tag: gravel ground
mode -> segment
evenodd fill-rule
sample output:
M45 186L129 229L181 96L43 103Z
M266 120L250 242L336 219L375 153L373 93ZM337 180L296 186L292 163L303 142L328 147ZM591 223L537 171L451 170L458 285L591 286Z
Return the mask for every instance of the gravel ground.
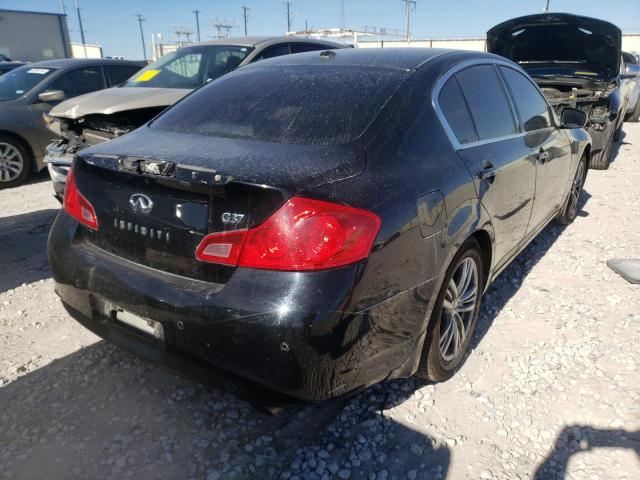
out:
M625 124L625 136L609 171L590 171L578 220L566 229L552 224L508 268L486 294L471 355L459 373L449 382L432 386L413 379L383 383L349 399L287 409L277 416L266 416L230 394L180 378L141 361L99 340L68 317L54 294L45 252L46 236L58 208L45 172L28 185L0 193L0 478L38 479L42 478L229 479L260 478L309 479L640 479L640 287L628 283L605 266L608 258L640 257L640 124Z

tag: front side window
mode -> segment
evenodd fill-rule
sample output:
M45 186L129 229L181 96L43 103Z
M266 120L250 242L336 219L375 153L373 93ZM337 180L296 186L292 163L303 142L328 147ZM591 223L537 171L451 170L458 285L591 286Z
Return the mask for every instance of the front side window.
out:
M205 83L215 79L237 68L240 64L252 50L252 47L227 45L202 45L204 46L186 47L166 55L157 61L147 66L122 86L129 87L144 87L194 89Z
M522 74L511 68L505 67L500 67L501 72L509 89L522 123L525 132L529 132L550 127L551 123L548 106L546 102L540 93L528 79Z
M515 134L516 128L508 99L498 76L492 65L477 65L465 69L457 73L456 77L469 107L480 140L494 139Z
M438 102L447 122L455 135L460 144L464 144L477 141L478 137L469 111L455 77L451 77L445 84L441 90L438 98Z
M103 81L102 73L100 67L83 67L71 71L62 75L51 83L45 91L61 90L64 92L67 99L105 88Z
M14 100L20 97L28 92L38 84L53 73L56 69L44 68L36 68L25 66L13 70L7 73L0 78L0 102Z

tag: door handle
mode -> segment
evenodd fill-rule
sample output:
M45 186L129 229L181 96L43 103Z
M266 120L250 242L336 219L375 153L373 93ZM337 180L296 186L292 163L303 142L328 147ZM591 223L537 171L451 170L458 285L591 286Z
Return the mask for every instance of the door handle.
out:
M547 151L540 150L536 155L536 159L542 163L545 163L549 158L549 152Z
M487 180L492 181L496 174L496 170L491 162L487 160L484 162L481 170L476 173L478 180Z

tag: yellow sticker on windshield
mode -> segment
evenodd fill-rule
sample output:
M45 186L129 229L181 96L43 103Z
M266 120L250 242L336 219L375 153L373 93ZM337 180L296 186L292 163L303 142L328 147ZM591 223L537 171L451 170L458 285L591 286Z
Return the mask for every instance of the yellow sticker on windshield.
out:
M575 74L582 75L597 76L598 74L594 72L584 71L576 71Z
M142 73L134 80L140 82L144 82L148 81L152 79L159 73L160 73L160 70L148 70Z

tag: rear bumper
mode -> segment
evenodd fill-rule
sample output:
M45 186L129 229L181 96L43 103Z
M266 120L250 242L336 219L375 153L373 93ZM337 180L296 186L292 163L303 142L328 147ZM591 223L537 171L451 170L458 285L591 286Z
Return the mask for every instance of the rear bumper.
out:
M384 379L411 375L415 370L423 337L425 308L435 286L433 281L356 311L350 304L354 287L361 275L362 264L314 273L284 272L238 269L224 286L165 273L119 258L85 242L72 242L77 224L62 210L56 220L49 239L49 257L57 292L71 315L100 336L173 370L182 370L185 365L203 365L224 371L272 391L303 400L322 400L365 387ZM162 344L115 322L109 313L115 306L142 317L162 323L165 339Z

